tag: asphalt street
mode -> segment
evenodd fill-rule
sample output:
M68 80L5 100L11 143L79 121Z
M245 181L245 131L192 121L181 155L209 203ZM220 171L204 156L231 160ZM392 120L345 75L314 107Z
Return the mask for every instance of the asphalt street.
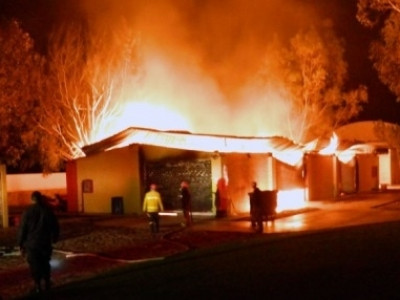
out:
M210 249L195 250L157 261L146 262L130 266L89 280L58 287L40 297L51 299L223 299L356 299L400 299L400 210L396 209L398 205L398 194L392 198L378 197L340 203L330 203L304 214L304 218L319 220L319 227L311 228L308 222L303 220L304 230L299 230L299 225L279 231L279 222L291 222L296 215L274 221L275 225L267 224L266 233L246 242L233 242ZM249 227L247 222L232 219L228 221L203 223L197 227L208 226L209 230L222 230ZM277 232L272 232L269 228L275 228Z

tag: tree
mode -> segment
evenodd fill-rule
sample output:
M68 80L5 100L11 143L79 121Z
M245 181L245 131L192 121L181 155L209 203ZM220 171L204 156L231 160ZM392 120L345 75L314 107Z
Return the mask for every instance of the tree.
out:
M395 124L387 123L386 123L382 121L378 121L374 123L374 131L378 138L382 141L386 141L389 147L393 149L397 149L399 155L400 153L400 126Z
M389 89L397 97L397 101L400 102L400 0L358 0L357 18L360 23L368 28L376 28L380 29L380 39L372 42L370 48L369 57L373 63L374 68L377 70L379 78ZM386 141L390 147L397 149L398 155L400 151L400 131L399 126L395 125L387 124L383 122L376 122L375 131L380 139Z
M286 44L277 38L269 45L261 74L265 82L278 87L291 104L291 111L287 121L290 138L298 142L305 142L323 136L352 118L361 111L363 103L367 101L367 90L365 86L360 86L355 89L346 91L347 65L344 59L344 49L343 42L335 36L331 26L328 22L321 31L313 27L299 32Z
M44 101L42 107L44 112L41 128L46 131L49 138L45 141L49 147L59 149L53 158L53 164L60 160L68 160L83 156L82 146L93 143L103 138L102 134L110 132L107 127L112 126L121 109L120 103L126 100L127 96L133 88L138 77L138 61L137 40L132 30L123 21L112 28L119 28L113 30L87 23L77 23L60 26L52 35L50 39L49 56L51 80L48 82L49 98Z
M358 5L357 18L360 23L369 28L381 28L380 33L380 39L371 43L370 52L370 57L381 81L397 96L397 101L400 101L400 0L359 0Z
M0 130L1 134L0 143L0 163L4 163L10 168L14 168L20 171L28 170L38 163L39 163L42 157L40 153L38 140L40 135L37 130L37 118L39 114L39 100L42 95L42 72L45 59L35 51L33 41L28 33L24 32L17 21L13 20L2 23L0 27Z

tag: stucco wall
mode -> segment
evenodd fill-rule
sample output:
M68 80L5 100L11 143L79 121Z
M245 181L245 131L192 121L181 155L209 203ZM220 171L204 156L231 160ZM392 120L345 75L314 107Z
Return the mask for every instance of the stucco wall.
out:
M46 195L53 198L55 194L66 194L66 174L62 172L59 173L54 173L46 175L42 174L10 174L6 176L7 195L8 201L8 205L12 207L21 207L29 205L31 203L30 198L32 192L37 190Z
M130 146L101 153L95 155L83 158L77 160L78 199L79 211L82 211L82 205L84 213L112 213L111 200L112 197L123 197L124 213L137 213L141 212L140 186L140 170L138 146ZM89 179L93 181L93 193L82 193L82 181Z
M378 171L379 165L378 156L375 154L357 154L358 168L358 192L366 192L371 191L378 190L379 186L379 175Z
M306 176L307 194L307 199L311 201L318 201L322 200L335 198L338 194L337 177L337 166L338 168L336 157L332 155L325 156L317 154L307 154L305 161Z
M353 193L357 191L357 184L356 165L355 158L354 158L348 162L344 163L339 161L338 167L339 185L339 191L345 193Z
M279 160L274 159L275 172L276 180L276 185L274 188L278 190L290 190L295 189L304 188L303 170L301 167L292 166L279 161Z
M252 182L256 181L261 190L274 190L275 178L272 155L266 154L250 154L252 155L232 153L233 154L228 154L223 157L223 164L227 166L228 180L229 180L228 187L229 192L232 203L232 207L227 210L231 213L243 213L249 211L249 197L248 193L252 192Z
M391 184L397 185L400 184L400 149L395 150L395 149L391 150L390 149L391 165L391 180L392 178Z

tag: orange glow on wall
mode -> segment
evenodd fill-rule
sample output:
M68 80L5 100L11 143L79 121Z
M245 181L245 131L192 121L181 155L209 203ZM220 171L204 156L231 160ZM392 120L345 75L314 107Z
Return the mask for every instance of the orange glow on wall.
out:
M277 209L276 209L278 213L283 211L290 210L294 210L298 209L305 208L307 204L305 198L305 190L301 188L297 189L287 190L278 191L277 200Z
M297 189L287 190L278 191L277 196L277 205L276 212L279 213L285 211L296 210L301 209L307 207L307 202L305 198L305 189L301 188ZM250 212L250 206L249 199L248 197L242 201L242 206L244 210L242 211Z

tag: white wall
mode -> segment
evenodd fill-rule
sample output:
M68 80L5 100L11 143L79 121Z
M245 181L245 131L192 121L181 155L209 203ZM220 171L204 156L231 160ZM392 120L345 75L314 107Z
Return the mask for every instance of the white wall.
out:
M44 175L39 173L37 174L12 174L6 175L6 185L8 202L8 206L25 206L30 204L30 196L32 192L36 190L41 192L46 195L53 197L57 193L62 194L66 194L66 173L55 173Z
M48 175L38 174L9 174L6 176L7 192L28 191L41 190L62 189L66 189L66 173L53 173Z
M386 153L388 154L380 154L378 155L379 163L379 184L381 185L386 184L384 185L389 185L392 183L391 172L391 160L390 153Z

